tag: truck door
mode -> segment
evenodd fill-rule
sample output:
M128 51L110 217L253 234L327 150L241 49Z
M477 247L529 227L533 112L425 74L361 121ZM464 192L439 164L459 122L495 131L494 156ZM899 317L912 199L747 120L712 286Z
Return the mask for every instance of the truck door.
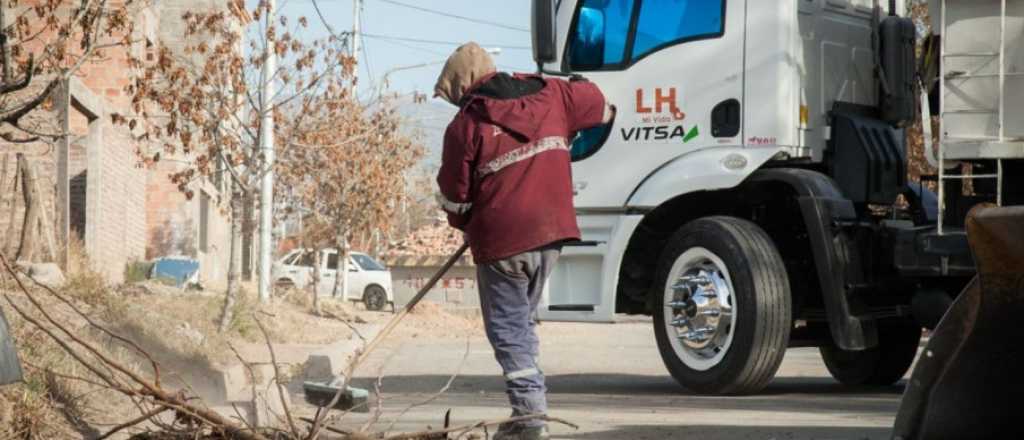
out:
M564 73L581 75L597 84L618 110L613 124L583 134L574 145L574 182L577 188L576 205L583 208L622 207L641 181L664 164L689 152L722 144L741 144L741 122L737 113L730 123L712 124L712 109L731 102L738 111L743 102L744 18L745 0L582 0L575 2L563 1L559 8L576 7L567 36L561 68Z
M622 254L632 228L639 222L628 215L627 200L646 178L671 161L703 149L742 144L741 107L743 103L744 23L746 0L561 0L558 9L559 43L564 49L558 61L543 65L548 74L580 75L597 84L618 112L613 123L581 133L572 146L574 201L583 238L582 246L567 246L552 276L540 315L542 319L572 321L613 321Z

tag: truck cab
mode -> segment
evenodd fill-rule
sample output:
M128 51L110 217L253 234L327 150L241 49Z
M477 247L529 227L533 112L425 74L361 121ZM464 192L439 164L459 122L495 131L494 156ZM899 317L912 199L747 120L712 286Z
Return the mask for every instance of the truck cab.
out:
M652 315L657 343L669 372L684 386L698 392L725 394L755 393L772 379L787 347L818 346L833 376L847 384L890 384L900 379L913 361L923 327L932 327L974 273L961 218L942 233L936 230L939 202L926 184L908 181L906 129L916 118L914 24L901 16L904 1L891 1L887 12L870 0L535 0L533 7L534 55L540 71L550 77L581 77L596 84L618 111L612 123L578 133L572 145L574 200L583 240L565 247L538 312L543 320L613 322L618 314Z

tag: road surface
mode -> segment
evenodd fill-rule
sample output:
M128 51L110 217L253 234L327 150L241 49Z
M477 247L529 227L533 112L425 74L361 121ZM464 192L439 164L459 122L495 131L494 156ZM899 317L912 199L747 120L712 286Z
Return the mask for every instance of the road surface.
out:
M776 379L760 395L745 397L710 397L694 395L680 388L667 373L658 355L649 319L613 325L546 323L539 328L542 342L541 365L548 377L550 414L579 424L579 430L553 425L552 434L555 439L697 439L701 440L770 439L887 439L897 409L902 386L868 389L851 389L840 385L827 374L816 349L790 349ZM461 371L447 393L402 415L392 431L413 431L441 425L445 411L451 408L453 424L502 418L508 415L500 372L484 336L477 334L467 339L434 339L426 335L404 337L382 346L360 370L356 385L372 389L377 372L383 371L382 388L385 408L377 429L382 429L399 416L400 410L434 395L461 365ZM344 425L352 428L366 420L366 415L347 416Z

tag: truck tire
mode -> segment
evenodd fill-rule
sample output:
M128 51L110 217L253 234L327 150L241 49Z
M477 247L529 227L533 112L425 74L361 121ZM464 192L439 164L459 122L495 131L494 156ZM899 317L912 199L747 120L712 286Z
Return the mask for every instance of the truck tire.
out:
M880 322L878 330L878 346L862 351L846 351L834 346L820 347L820 352L826 366L832 376L841 383L852 386L887 386L898 382L910 368L916 356L921 336L921 328L913 323L907 322Z
M657 343L662 359L674 379L685 388L703 394L749 394L758 392L770 382L782 361L788 343L791 326L791 297L787 272L782 259L771 239L760 227L747 220L720 216L699 219L688 223L673 235L660 258L653 295L653 318Z
M388 302L386 292L382 287L375 285L371 285L366 288L363 296L363 300L365 308L370 311L378 311L382 310Z

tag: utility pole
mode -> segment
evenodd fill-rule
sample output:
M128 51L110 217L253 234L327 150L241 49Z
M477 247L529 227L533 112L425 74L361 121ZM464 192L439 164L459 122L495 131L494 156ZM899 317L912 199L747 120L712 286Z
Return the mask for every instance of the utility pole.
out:
M273 81L276 68L276 54L274 50L274 42L267 37L265 41L264 61L261 79L262 83L261 102L260 106L261 118L260 148L264 158L261 182L260 207L260 264L258 290L260 302L267 303L271 297L271 276L272 242L274 166L275 159L274 142L274 126L272 102L275 93ZM267 0L267 10L265 15L267 29L275 25L274 17L276 10L275 0Z
M354 67L351 90L351 95L353 99L357 98L357 84L359 73L359 64L361 35L361 0L353 0L353 19L352 42L352 54L355 62Z

